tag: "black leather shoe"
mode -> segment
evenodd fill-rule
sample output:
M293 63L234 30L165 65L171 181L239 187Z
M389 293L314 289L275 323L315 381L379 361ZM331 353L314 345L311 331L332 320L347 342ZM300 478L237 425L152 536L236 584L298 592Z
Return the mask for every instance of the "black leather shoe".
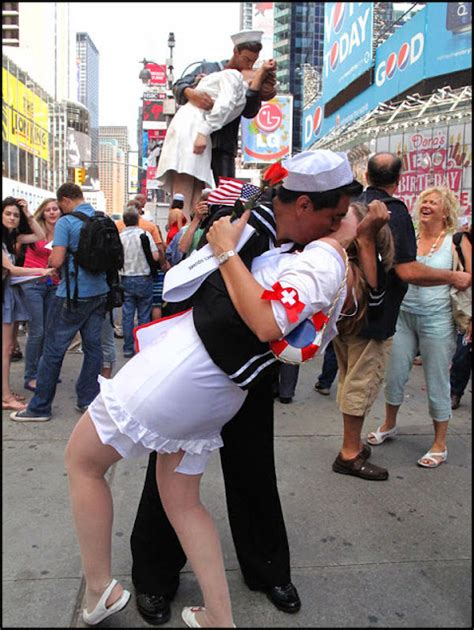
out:
M301 607L301 602L297 591L294 585L290 581L288 584L280 586L275 586L265 592L267 596L277 609L287 613L295 613L299 611Z
M169 600L162 594L157 595L140 593L136 595L136 602L137 608L141 616L149 623L153 625L160 625L169 621L171 617L171 610Z

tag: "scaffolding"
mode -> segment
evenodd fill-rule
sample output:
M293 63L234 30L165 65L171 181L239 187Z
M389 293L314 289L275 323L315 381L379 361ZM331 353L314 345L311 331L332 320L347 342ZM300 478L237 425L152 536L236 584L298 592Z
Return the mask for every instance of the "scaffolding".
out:
M467 86L456 89L447 86L438 89L431 95L421 96L417 93L406 97L400 102L391 104L381 103L375 108L360 118L337 127L313 144L311 148L316 149L329 148L335 151L348 151L356 146L382 135L388 135L392 132L413 128L422 128L452 121L460 122L472 119L472 86Z

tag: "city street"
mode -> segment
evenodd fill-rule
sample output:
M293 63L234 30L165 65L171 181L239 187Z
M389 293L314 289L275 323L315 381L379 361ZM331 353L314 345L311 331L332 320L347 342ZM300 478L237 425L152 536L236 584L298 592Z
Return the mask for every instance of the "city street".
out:
M320 396L313 388L323 360L319 358L303 366L293 404L275 403L277 475L291 550L292 579L302 599L302 610L293 616L277 611L263 593L248 591L241 577L228 525L218 453L213 455L203 480L203 498L216 520L221 536L237 627L442 628L472 628L471 603L471 383L448 429L448 462L433 470L417 467L416 460L431 447L432 428L428 413L422 366L414 366L400 414L399 436L373 449L372 461L388 468L391 476L387 482L372 482L331 472L331 465L341 444L342 420L335 404L335 386L329 396ZM71 350L66 355L50 422L17 424L9 419L9 412L3 412L3 628L85 628L81 615L84 583L82 578L78 546L73 529L63 457L66 442L80 414L74 410L74 384L83 356ZM115 506L113 537L113 575L132 591L129 537L141 492L147 460L127 460L115 465L110 474ZM184 628L180 613L183 605L201 605L202 600L193 574L187 566L182 574L180 588L172 606L172 620L163 627ZM133 596L127 608L103 623L103 627L132 628L149 626L138 614ZM367 421L365 434L382 424L384 399L381 393ZM12 363L12 389L22 393L24 361ZM119 367L122 363L122 340L116 340ZM18 337L24 352L25 336Z

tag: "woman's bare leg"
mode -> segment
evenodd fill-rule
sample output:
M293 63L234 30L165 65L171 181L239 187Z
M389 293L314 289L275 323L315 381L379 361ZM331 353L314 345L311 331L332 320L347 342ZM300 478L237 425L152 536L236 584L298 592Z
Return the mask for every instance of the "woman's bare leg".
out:
M194 184L192 196L191 201L191 211L194 212L194 208L197 203L201 200L202 191L204 187L204 183L200 180L194 178Z
M189 222L191 212L196 202L197 204L196 196L199 190L199 196L204 184L192 176L184 173L178 173L174 172L172 178L172 197L178 192L184 196L184 205L183 210Z
M12 395L10 387L10 377L11 355L14 345L14 338L13 325L4 323L3 322L2 329L2 400L6 402L12 398Z
M157 454L157 483L164 508L195 574L202 592L206 610L197 614L198 621L202 627L233 627L231 604L218 532L210 515L200 501L199 490L202 475L186 475L175 471L183 456L183 452L169 454Z
M102 444L88 412L86 411L74 428L66 448L65 462L68 475L70 498L80 549L83 568L86 581L86 606L89 613L93 610L104 591L111 582L111 535L113 516L113 508L112 497L109 486L104 477L110 466L122 458L112 446ZM106 603L106 607L112 604L121 596L123 588L117 583Z

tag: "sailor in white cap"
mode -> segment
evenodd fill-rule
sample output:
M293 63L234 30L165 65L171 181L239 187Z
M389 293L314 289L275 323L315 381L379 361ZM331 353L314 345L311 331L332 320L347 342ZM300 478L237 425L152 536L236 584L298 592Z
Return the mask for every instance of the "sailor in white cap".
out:
M289 188L280 188L274 200L278 238L297 243L304 249L296 255L290 252L291 244L270 249L272 210L264 207L266 229L256 224L254 238L239 250L238 246L250 216L249 210L232 224L229 216L218 219L208 231L209 247L218 267L195 295L193 309L136 330L139 352L111 379L100 379L102 390L76 425L67 447L66 462L70 484L72 505L77 530L81 535L81 551L86 582L84 621L93 625L124 608L130 595L118 585L115 590L117 604L106 608L104 604L117 583L111 576L112 495L104 490L106 471L121 458L157 452L157 478L164 509L192 566L204 596L204 608L186 607L181 614L188 627L232 627L233 621L230 598L216 529L199 496L200 480L211 453L222 446L221 429L243 407L249 389L277 360L268 343L281 338L315 313L325 325L319 344L322 350L336 332L335 323L344 303L348 260L341 245L355 238L354 216L344 220L355 185L346 167L348 160L314 152L312 173L297 160L287 160ZM329 192L298 191L299 177L311 177L316 189L333 168L340 169L330 181L338 185ZM255 583L251 587L266 590L272 601L278 595L281 609L296 591L291 582L269 589ZM249 466L247 454L252 450L253 430L249 426L245 448L240 451L241 470ZM296 593L296 602L285 612L296 612L301 605ZM265 505L265 496L257 499Z
M260 44L262 39L263 31L257 30L243 30L231 36L232 41L234 44L234 46L239 46L243 44L256 43Z

